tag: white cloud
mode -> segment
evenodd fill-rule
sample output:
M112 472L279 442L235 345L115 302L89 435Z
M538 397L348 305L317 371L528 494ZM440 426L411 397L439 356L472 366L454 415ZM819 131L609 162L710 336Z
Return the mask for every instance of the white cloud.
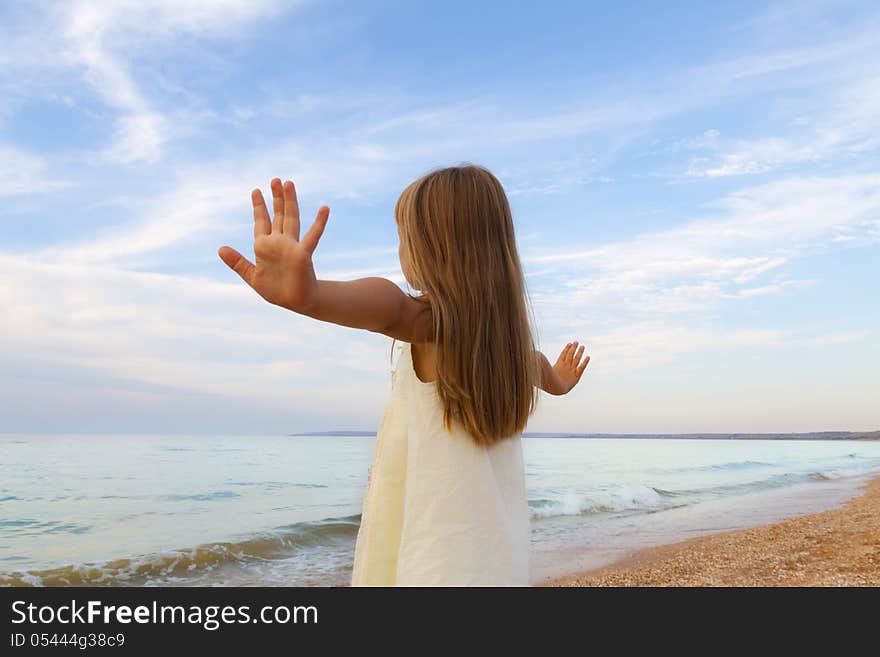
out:
M820 346L844 344L863 341L869 335L869 331L865 330L854 330L844 332L806 338L802 339L799 343L811 346Z
M646 320L637 323L621 325L611 329L595 331L582 335L578 332L572 334L572 339L579 339L586 347L585 352L591 355L590 367L592 376L604 377L671 363L695 352L731 349L740 349L746 347L764 348L780 345L790 333L787 329L722 329L710 327L695 327L679 322Z
M24 195L39 194L60 189L71 186L72 182L61 180L47 179L48 163L44 157L16 148L0 144L0 197L7 197Z
M84 241L51 246L32 252L33 259L46 262L76 262L86 264L109 262L125 263L130 268L135 262L132 257L150 254L161 257L172 246L185 246L188 241L206 234L214 235L232 225L232 215L238 210L237 222L246 227L251 214L249 196L250 189L239 179L224 179L218 176L182 174L183 183L152 200L130 199L122 202L134 219L128 223L118 222L102 231L98 236Z
M870 229L872 218L880 204L880 173L826 178L792 178L734 192L710 206L714 216L592 248L547 254L524 254L527 265L542 265L541 276L530 279L529 290L538 315L550 331L542 331L550 342L571 340L573 334L580 334L598 354L615 349L622 343L635 355L627 356L623 347L615 360L615 368L653 361L668 352L670 334L676 336L676 354L712 341L710 336L717 333L719 345L735 344L740 338L770 344L784 334L778 331L704 330L692 336L693 322L707 320L721 304L790 292L818 281L788 278L783 270L792 261L827 247L841 230L863 237ZM760 282L769 273L776 273L773 280Z
M786 289L797 288L812 284L817 281L807 279L805 280L784 280L770 284L751 288L743 288L728 296L735 298L745 298L759 296L764 296L776 294Z
M790 135L779 137L767 137L752 139L723 139L716 130L711 139L695 138L689 141L693 146L707 153L691 159L686 176L712 178L756 174L800 164L812 164L847 158L876 149L880 144L880 76L873 71L838 88L828 89L825 109L811 121L801 118L791 121Z
M28 363L28 370L47 364L52 368L73 367L87 380L98 374L114 379L122 388L145 383L157 390L188 392L255 400L262 404L283 406L295 398L332 410L332 398L319 399L322 389L338 389L340 379L355 377L374 382L385 379L383 369L391 341L377 334L353 335L353 330L325 325L267 304L229 272L229 282L219 283L201 277L127 271L111 265L37 263L28 257L0 253L0 303L15 310L4 322L0 359L7 364ZM15 367L7 367L3 377L14 386Z
M780 27L787 28L786 24L778 25L767 34L764 43L774 44L765 50L754 49L737 57L733 57L721 62L712 62L696 68L695 72L707 79L718 79L738 81L760 78L772 78L778 81L785 73L788 80L797 80L793 73L806 70L815 74L823 70L823 65L844 62L858 62L877 50L878 42L878 20L874 17L846 30L825 30L812 36L804 46L775 47L780 39ZM797 13L802 13L800 6Z
M99 0L77 0L58 4L36 5L15 29L5 29L14 57L0 57L0 70L8 68L18 86L31 87L40 85L40 77L52 73L60 75L78 71L96 95L116 111L111 143L99 153L102 158L115 163L156 163L162 156L166 141L175 134L177 127L142 87L132 67L132 58L182 35L236 37L236 31L257 18L268 16L292 5L273 0L121 0L106 2Z
M234 162L225 161L199 166L180 166L168 190L151 198L131 197L118 200L119 211L114 222L86 239L47 247L31 252L32 257L40 261L89 263L112 262L130 268L136 264L166 259L171 248L192 248L194 244L213 251L231 236L246 242L252 233L251 189L259 187L271 209L271 192L268 182L274 177L288 178L293 171L300 201L302 234L310 227L318 207L332 198L359 198L367 191L375 190L398 172L395 168L384 169L371 166L369 159L355 155L345 158L323 154L320 144L289 141L267 156L263 151L244 154ZM390 247L361 254L396 254L398 248ZM332 206L329 232L337 222ZM348 147L339 147L338 153L350 153ZM397 267L395 255L390 267ZM235 247L244 252L242 242ZM357 271L376 271L361 267ZM389 231L393 228L389 217Z

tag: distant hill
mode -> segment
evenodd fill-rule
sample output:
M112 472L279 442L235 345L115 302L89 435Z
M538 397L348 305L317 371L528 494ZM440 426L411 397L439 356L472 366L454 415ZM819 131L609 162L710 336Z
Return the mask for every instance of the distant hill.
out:
M376 431L323 431L321 432L313 432L295 433L285 434L288 436L325 436L348 437L354 436L357 437L376 437Z
M694 439L731 440L880 440L880 430L868 432L830 431L822 432L792 433L701 433L679 434L623 434L601 433L543 433L527 432L522 435L526 438L631 439ZM291 433L287 436L305 436L376 437L376 431L324 431L320 432Z

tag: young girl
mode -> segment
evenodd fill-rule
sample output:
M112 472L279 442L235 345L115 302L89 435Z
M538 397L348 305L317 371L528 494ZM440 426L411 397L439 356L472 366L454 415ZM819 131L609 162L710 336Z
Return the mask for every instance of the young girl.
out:
M260 190L253 190L255 265L229 246L220 247L218 256L268 302L320 320L381 333L405 343L394 374L391 397L381 421L357 538L352 585L529 585L529 515L520 435L537 403L537 387L557 396L569 392L579 381L590 359L576 340L567 344L553 366L534 345L526 293L508 200L499 181L485 168L470 165L436 170L411 183L402 193L395 208L401 267L407 281L421 295L408 295L388 279L373 277L346 282L317 280L311 259L329 218L329 207L321 207L312 226L300 240L300 218L294 183L272 179L274 216L271 221Z

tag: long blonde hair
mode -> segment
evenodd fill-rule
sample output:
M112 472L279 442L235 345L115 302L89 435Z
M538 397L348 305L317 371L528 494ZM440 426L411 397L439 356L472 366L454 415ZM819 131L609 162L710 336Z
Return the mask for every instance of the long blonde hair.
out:
M484 167L467 164L432 171L410 184L400 195L394 210L414 286L423 293L414 297L431 309L433 318L433 340L436 347L437 389L444 410L443 421L447 432L456 419L479 445L489 445L522 432L537 405L540 368L535 351L533 314L514 237L514 226L507 197L499 180Z

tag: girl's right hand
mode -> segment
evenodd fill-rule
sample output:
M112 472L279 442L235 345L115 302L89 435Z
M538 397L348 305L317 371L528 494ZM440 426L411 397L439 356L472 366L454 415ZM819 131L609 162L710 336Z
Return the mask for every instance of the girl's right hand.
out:
M292 181L287 181L282 185L280 179L274 178L270 184L273 195L274 217L271 222L261 191L255 188L251 194L254 216L254 244L255 264L251 263L240 253L228 246L221 247L218 251L220 258L263 298L271 303L298 312L305 312L312 309L318 298L318 284L312 261L312 257L329 218L329 207L323 206L319 209L315 220L303 239L299 240L300 220L295 187Z
M567 394L579 381L590 360L589 354L581 361L585 346L583 345L578 346L578 341L568 343L561 353L553 367L553 369L557 375L562 386L562 391L558 394Z

